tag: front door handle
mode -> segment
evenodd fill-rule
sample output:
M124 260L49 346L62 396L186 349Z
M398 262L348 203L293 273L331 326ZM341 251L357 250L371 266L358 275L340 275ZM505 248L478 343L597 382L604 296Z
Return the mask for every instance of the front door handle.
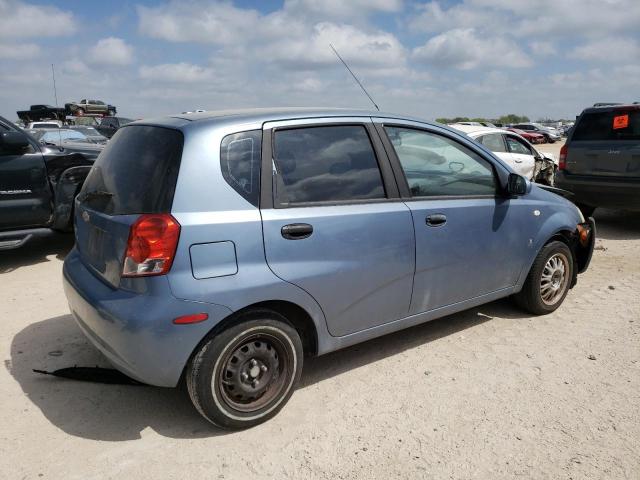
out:
M443 214L433 214L426 217L426 224L429 226L434 226L432 227L440 226L444 225L446 222L446 216Z
M309 224L303 223L295 223L286 225L281 228L281 235L286 239L295 240L307 238L313 233L313 226Z

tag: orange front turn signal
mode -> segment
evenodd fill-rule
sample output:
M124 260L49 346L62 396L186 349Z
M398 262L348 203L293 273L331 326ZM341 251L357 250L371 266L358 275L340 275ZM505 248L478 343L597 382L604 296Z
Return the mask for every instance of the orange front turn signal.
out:
M580 244L584 247L588 245L590 233L590 228L588 224L578 224L577 227L578 236Z

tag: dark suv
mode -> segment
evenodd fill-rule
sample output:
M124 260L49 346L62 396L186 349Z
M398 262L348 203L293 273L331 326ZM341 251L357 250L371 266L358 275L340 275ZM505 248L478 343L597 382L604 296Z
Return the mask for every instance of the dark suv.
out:
M559 167L556 179L556 185L575 194L574 200L587 216L591 215L597 206L640 210L640 105L633 104L586 108L580 115L565 144L560 151Z

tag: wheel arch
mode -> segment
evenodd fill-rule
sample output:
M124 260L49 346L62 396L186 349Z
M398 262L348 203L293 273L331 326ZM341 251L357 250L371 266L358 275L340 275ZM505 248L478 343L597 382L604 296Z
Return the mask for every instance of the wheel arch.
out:
M230 314L219 322L210 330L203 337L199 343L195 346L183 368L180 383L183 383L186 371L192 359L207 341L213 336L223 331L235 323L239 317L248 312L258 310L270 310L283 315L296 330L300 336L302 341L304 356L316 356L318 353L318 334L316 326L311 316L305 309L293 302L284 300L268 300L257 302L246 306Z

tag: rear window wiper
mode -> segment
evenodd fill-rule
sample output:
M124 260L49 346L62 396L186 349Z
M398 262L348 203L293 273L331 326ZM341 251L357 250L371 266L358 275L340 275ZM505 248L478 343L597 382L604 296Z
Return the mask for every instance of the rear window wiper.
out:
M98 190L94 190L96 191L91 191L84 194L80 200L82 202L96 198L109 198L113 197L113 194L109 192Z

